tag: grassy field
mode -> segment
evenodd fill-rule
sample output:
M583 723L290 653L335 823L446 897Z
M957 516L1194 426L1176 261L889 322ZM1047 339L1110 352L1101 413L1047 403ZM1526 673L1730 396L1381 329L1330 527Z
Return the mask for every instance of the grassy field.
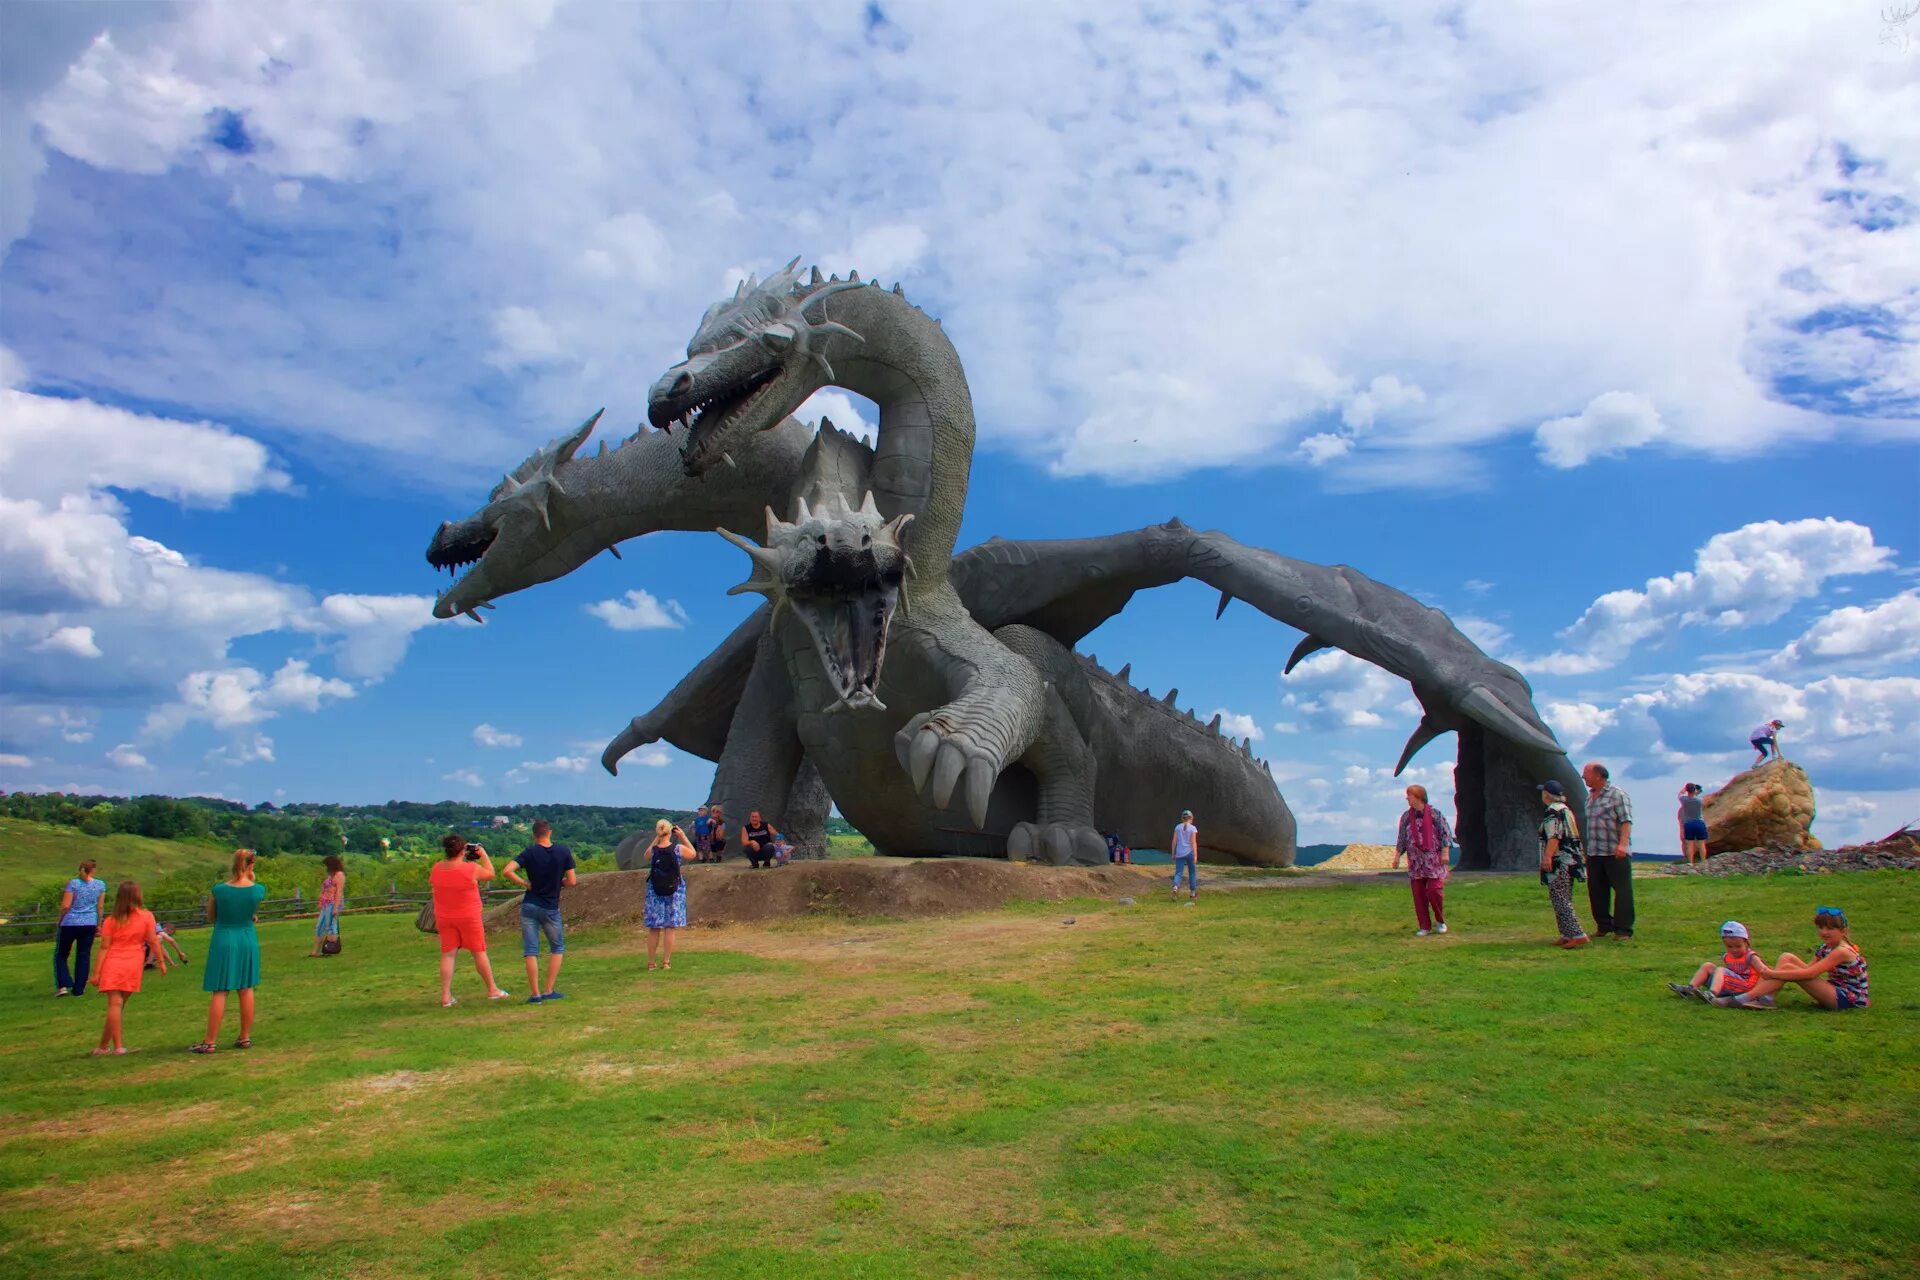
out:
M98 863L97 874L111 884L129 876L148 884L167 872L203 866L212 873L226 864L231 851L218 848L124 834L93 837L71 828L0 817L0 903L9 903L34 890L62 883L75 874L79 861L90 857ZM57 898L47 905L57 906Z
M130 1005L127 1058L88 1060L101 1001L51 1001L46 948L0 951L0 1274L42 1276L961 1276L1459 1276L1882 1277L1920 1273L1919 876L1889 872L1851 877L1641 880L1641 937L1567 954L1553 948L1546 894L1528 878L1457 879L1449 891L1450 936L1412 939L1404 882L1203 893L1200 905L1083 903L910 923L814 919L768 930L687 931L671 974L645 974L639 937L603 931L574 936L560 1004L486 1003L463 966L455 1010L437 1007L434 942L394 918L349 921L344 957L309 961L300 926L269 927L255 1049L190 1057L204 1014L197 967L156 981ZM1872 1010L1823 1016L1792 991L1773 1014L1718 1011L1674 999L1662 986L1714 952L1718 922L1737 915L1766 950L1810 950L1812 905L1847 905L1876 980ZM507 985L524 994L517 944L493 947Z

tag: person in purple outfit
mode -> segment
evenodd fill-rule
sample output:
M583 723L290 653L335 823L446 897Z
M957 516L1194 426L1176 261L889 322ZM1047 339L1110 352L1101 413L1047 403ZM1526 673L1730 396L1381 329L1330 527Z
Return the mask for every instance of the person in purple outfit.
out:
M1393 866L1397 870L1403 857L1407 861L1417 923L1416 937L1424 937L1435 932L1445 934L1449 930L1444 918L1444 884L1450 870L1452 833L1443 815L1429 803L1427 789L1417 784L1408 786L1405 793L1409 805L1399 819Z

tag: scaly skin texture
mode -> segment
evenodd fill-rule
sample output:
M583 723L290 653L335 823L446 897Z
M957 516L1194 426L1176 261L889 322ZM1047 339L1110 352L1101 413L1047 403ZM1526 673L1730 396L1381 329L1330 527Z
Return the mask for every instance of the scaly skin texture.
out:
M791 616L774 619L793 682L803 741L831 734L807 721L821 714L860 718L862 736L885 717L900 736L899 762L940 809L960 798L975 828L986 823L989 797L1000 774L1029 750L1048 719L1048 698L1037 670L972 620L946 577L964 506L975 435L971 399L959 358L939 326L897 292L835 280L801 284L791 264L763 285L752 282L708 311L688 346L688 358L663 373L650 392L649 417L657 425L688 424L684 464L690 477L709 476L759 430L829 383L866 397L878 406L878 432L869 488L876 512L891 522L912 518L908 546L913 566L902 590L902 617L882 621L890 644L885 666L860 688L851 687L797 595ZM873 785L866 764L814 751L816 765L837 799ZM910 692L911 721L889 710L888 685ZM791 642L796 628L813 649Z
M442 564L487 555L439 604L443 617L562 574L624 538L664 528L756 528L763 507L794 512L793 499L843 494L851 507L870 489L884 517L916 516L906 543L915 563L889 630L889 661L875 693L893 711L827 712L841 697L806 630L758 611L657 706L608 745L605 765L656 737L720 762L713 798L760 807L785 828L825 805L810 759L847 799L841 810L885 852L1025 853L1052 858L1088 858L1084 812L1131 844L1158 846L1179 807L1204 813L1204 852L1274 865L1292 861L1294 821L1251 750L1161 701L1070 651L1071 645L1127 604L1135 590L1196 576L1249 603L1307 633L1287 667L1320 647L1339 647L1410 679L1425 711L1400 764L1442 731L1459 733L1458 793L1464 865L1523 870L1533 862L1538 780L1559 778L1577 808L1583 795L1570 764L1534 711L1524 678L1480 652L1439 613L1350 569L1297 562L1173 522L1106 538L1030 543L992 541L954 558L936 581L929 568L948 561L964 500L971 411L952 421L963 450L946 450L934 409L965 395L964 377L938 326L894 296L831 281L798 317L791 275L785 302L743 295L710 311L687 364L662 376L649 412L658 424L700 418L690 433L643 435L602 459L574 457L584 430L531 456L472 518L442 527L428 558ZM828 425L814 442L783 414L829 378L881 403L883 432L877 456ZM983 696L959 715L993 745L977 754L945 751L958 736L946 725L928 756L920 729L975 690ZM746 379L747 396L727 400L697 378L723 366ZM1000 759L980 816L975 758ZM993 695L1011 669L1040 684L1004 701ZM752 335L766 322L788 327L770 343ZM968 799L967 818L942 811L954 794ZM659 399L686 374L681 397ZM776 795L795 811L777 819Z

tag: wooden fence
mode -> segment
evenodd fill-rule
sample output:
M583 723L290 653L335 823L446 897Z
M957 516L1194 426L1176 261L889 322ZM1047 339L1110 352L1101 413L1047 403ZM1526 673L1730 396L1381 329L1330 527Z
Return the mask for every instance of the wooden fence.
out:
M56 937L61 912L56 907L15 913L0 919L0 944L51 941ZM344 901L343 914L364 914L417 911L432 899L429 890L408 893L392 891L384 895L350 896ZM295 897L262 900L256 913L260 923L318 916L316 899ZM156 910L156 917L176 931L209 927L203 905ZM483 910L519 896L520 891L511 887L482 891ZM102 915L108 907L103 900Z

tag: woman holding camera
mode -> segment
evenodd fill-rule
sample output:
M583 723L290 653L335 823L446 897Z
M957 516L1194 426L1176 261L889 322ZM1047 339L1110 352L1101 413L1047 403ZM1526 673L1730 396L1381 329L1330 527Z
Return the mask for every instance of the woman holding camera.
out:
M440 971L442 1007L451 1007L457 1003L450 989L459 949L472 953L475 969L489 991L489 1000L508 999L509 993L496 985L486 950L479 885L496 877L493 865L484 847L467 842L461 834L451 833L443 838L443 860L432 868L429 875L433 898L435 927L441 944Z
M650 845L643 922L647 932L648 970L656 969L655 954L664 945L660 968L670 970L675 930L687 926L686 885L681 863L691 852L692 846L680 828L664 818L657 820L654 839Z

